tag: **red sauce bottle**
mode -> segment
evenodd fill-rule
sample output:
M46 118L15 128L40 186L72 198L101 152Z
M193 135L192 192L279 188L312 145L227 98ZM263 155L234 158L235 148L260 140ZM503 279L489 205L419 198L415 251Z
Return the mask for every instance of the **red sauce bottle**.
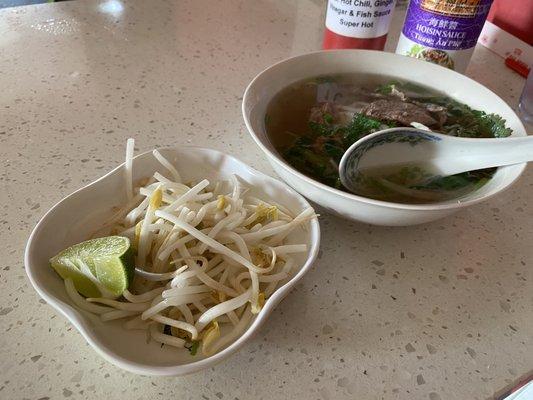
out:
M395 0L328 0L323 45L323 49L364 49L383 50L386 40L395 5Z

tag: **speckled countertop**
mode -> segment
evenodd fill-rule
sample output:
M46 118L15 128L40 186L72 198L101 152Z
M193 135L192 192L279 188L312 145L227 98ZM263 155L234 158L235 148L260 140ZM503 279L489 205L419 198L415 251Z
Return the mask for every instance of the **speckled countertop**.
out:
M86 0L0 10L0 305L0 399L160 399L308 399L488 399L533 369L533 175L530 168L514 187L497 198L436 223L406 228L382 228L347 222L328 215L322 215L323 242L319 261L292 293L283 301L261 332L236 355L212 369L183 378L140 377L122 371L100 358L64 318L58 315L35 294L24 272L23 249L31 229L50 206L72 191L102 175L122 161L126 137L135 136L140 150L167 145L193 143L229 152L267 173L274 173L245 131L240 110L241 96L248 81L261 69L283 58L319 48L324 5L320 0L284 1L100 1ZM504 67L501 60L483 48L477 49L468 73L516 107L524 80ZM394 21L392 38L401 26L401 11Z

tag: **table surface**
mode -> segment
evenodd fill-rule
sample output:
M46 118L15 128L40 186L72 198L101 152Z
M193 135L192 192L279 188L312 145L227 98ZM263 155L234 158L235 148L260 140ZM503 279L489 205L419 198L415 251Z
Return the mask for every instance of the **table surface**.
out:
M0 399L122 398L245 399L486 399L528 374L533 366L533 224L533 175L529 169L515 186L500 196L444 220L421 226L401 228L376 227L348 222L329 215L320 216L323 238L319 259L312 270L274 312L268 324L239 353L214 368L183 378L141 377L122 371L101 359L66 320L38 297L24 273L23 252L29 233L43 213L64 196L108 171L123 161L126 137L134 136L140 152L158 146L192 143L223 150L268 173L274 173L247 133L239 110L244 88L256 73L280 59L320 48L324 3L320 0L284 1L100 1L86 0L0 10L0 269ZM524 79L504 67L502 60L482 47L477 49L467 73L516 107ZM402 22L401 9L394 18L391 38L396 38Z

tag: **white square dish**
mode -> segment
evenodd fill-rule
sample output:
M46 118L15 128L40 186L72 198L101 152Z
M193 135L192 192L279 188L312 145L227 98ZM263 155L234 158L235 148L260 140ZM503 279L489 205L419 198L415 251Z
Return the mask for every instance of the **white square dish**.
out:
M186 351L161 345L155 342L147 343L145 332L124 330L120 321L103 322L96 316L80 309L73 305L66 293L63 281L49 265L49 259L62 249L86 239L104 223L114 207L124 204L126 200L126 182L124 176L124 163L101 178L66 197L49 210L35 227L28 241L25 253L26 271L32 284L41 297L70 321L97 352L107 360L120 367L131 372L144 375L182 375L212 366L236 351L253 335L280 301L310 268L318 253L320 238L319 224L316 218L306 222L305 229L295 229L287 238L287 243L304 243L308 245L308 253L299 255L293 277L273 293L242 336L218 353L208 357L192 356ZM311 206L304 198L286 185L253 169L235 158L215 150L195 147L159 148L162 154L175 165L185 181L193 181L203 179L228 179L233 173L250 188L252 194L272 199L296 214ZM149 151L133 158L133 180L150 176L159 169L157 161Z

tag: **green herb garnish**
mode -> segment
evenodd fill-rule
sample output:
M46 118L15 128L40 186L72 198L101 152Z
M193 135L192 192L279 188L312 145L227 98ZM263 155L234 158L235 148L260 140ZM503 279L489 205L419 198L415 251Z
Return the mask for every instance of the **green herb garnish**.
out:
M354 143L361 138L367 135L380 129L384 124L378 120L368 117L358 112L354 117L350 123L344 128L344 137L345 145L349 146Z
M313 114L313 121L308 121L308 130L295 136L300 136L282 153L288 162L298 170L329 186L341 188L338 172L338 164L347 148L363 137L378 130L400 126L402 123L383 121L370 117L362 113L355 113L349 121L345 123L347 113L342 105L337 108L329 109L317 118ZM396 80L376 87L374 92L380 94L377 98L392 97L416 104L428 106L428 111L439 121L438 132L459 137L486 138L498 138L510 136L513 130L505 126L505 120L498 115L472 109L468 106L446 96L434 95L425 88L414 83L403 83ZM407 188L429 191L452 191L485 182L493 175L494 169L463 173L450 177L438 178L419 186L411 186L411 182L424 181L417 177L423 175L423 171L413 170L398 171L396 184L403 185ZM366 177L365 184L375 192L383 193L383 198L389 197L393 189L378 179ZM339 76L321 76L310 81L314 84L337 82ZM446 118L444 118L438 106L443 107ZM412 50L420 51L421 47ZM342 86L342 79L338 84Z
M435 104L445 107L447 112L447 119L442 128L442 133L460 137L485 138L502 138L512 135L512 130L505 126L505 120L500 116L494 113L488 114L483 111L473 109L466 105L446 97L431 97L426 99L420 99L419 102Z

